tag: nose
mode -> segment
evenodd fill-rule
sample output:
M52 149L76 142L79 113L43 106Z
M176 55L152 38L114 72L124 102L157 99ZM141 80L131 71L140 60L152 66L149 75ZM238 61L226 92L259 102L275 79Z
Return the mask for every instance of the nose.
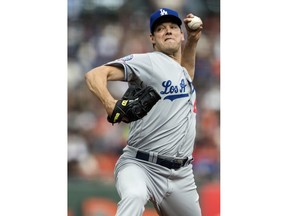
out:
M167 27L166 30L166 34L172 34L171 28L169 27Z

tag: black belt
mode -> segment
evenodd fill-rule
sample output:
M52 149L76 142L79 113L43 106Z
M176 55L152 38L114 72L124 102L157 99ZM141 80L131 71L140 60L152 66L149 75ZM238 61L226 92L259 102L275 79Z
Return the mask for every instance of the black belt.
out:
M186 163L188 159L188 157L187 157L183 159L167 158L165 156L165 158L158 155L157 157L156 164L157 164L161 165L170 169L178 169L183 166L187 164ZM137 151L136 158L146 161L149 161L149 153L141 151ZM190 160L190 161L191 162L193 159ZM150 162L152 162L151 160Z

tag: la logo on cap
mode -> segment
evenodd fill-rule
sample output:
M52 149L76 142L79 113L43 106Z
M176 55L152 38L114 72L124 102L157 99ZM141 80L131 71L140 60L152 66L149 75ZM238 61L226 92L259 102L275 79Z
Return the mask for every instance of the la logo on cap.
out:
M162 9L160 9L160 14L161 16L169 14L168 13L166 10Z

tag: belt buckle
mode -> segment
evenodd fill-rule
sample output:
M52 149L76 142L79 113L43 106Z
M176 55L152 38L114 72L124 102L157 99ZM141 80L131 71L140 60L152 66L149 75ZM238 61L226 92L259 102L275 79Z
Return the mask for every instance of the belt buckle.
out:
M174 169L178 169L183 166L183 160L179 159L172 159L172 168Z

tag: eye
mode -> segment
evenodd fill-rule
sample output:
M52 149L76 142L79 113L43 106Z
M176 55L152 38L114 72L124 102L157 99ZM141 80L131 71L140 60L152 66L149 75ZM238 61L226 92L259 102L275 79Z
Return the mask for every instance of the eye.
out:
M175 25L171 25L172 30L173 29L175 29L179 26Z
M156 31L159 32L163 30L165 28L162 26L160 26L156 28Z

